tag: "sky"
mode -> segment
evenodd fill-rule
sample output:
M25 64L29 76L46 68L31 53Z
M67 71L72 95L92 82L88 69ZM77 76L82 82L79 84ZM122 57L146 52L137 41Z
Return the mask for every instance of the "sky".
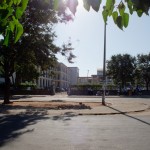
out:
M96 74L97 74L97 69L103 68L103 62L104 40L104 23L101 11L97 12L91 9L89 12L85 10L83 6L81 0L78 6L76 14L75 13L74 21L71 21L66 24L61 23L56 25L54 29L58 37L57 36L56 44L61 45L67 42L70 37L72 44L74 48L73 53L76 57L73 64L68 63L66 58L57 55L59 62L63 62L66 66L71 67L79 67L79 76L84 77L90 76ZM148 40L150 36L150 17L145 15L140 18L136 14L130 15L130 19L128 27L123 29L123 31L118 28L113 22L112 18L108 18L107 26L106 45L106 60L110 60L112 55L123 54L129 54L132 56L137 56L137 54L148 54L150 51L150 41Z

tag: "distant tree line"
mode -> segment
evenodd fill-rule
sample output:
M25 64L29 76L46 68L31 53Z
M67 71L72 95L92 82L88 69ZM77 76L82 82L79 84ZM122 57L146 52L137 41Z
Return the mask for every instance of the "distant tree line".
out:
M147 87L146 88L146 90L149 90L150 84L150 53L148 54L138 54L137 57L134 57L128 54L126 54L120 55L122 54L113 55L110 60L107 61L107 75L111 76L113 80L116 85L120 85L121 89L122 88L126 87L128 83L130 83L135 86L139 85Z

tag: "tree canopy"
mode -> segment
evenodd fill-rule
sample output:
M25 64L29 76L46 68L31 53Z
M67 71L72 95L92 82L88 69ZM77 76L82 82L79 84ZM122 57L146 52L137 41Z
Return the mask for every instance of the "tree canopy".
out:
M137 69L139 72L140 79L139 77L139 79L143 81L143 84L145 81L146 89L148 90L150 83L150 52L148 55L144 54L146 55L142 54L139 54L137 57Z
M145 86L147 90L148 90L150 83L150 53L148 54L138 54L137 57L133 57L128 54L122 54L124 55L119 54L117 55L113 55L109 61L108 59L107 66L107 75L111 76L114 80L114 82L118 85L122 84L121 85L123 89L125 87L127 82L129 82L134 86L135 86L139 85L143 87Z
M73 48L71 48L71 43L64 44L62 47L59 47L54 44L54 42L57 37L57 36L53 30L53 26L55 23L68 21L73 18L71 16L65 12L65 8L62 9L60 13L56 12L52 7L50 3L46 5L45 4L42 0L31 0L33 1L29 1L29 3L24 15L23 16L20 22L21 22L24 27L24 33L18 43L16 43L18 56L17 57L17 73L21 75L22 78L25 77L24 80L30 81L31 78L28 78L28 71L27 70L33 71L33 76L34 74L36 78L36 71L35 66L38 67L39 65L42 70L45 70L50 67L53 67L54 63L56 60L56 53L60 53L65 56L69 58L70 63L73 56L73 55L71 51Z
M117 55L113 55L109 61L107 63L107 74L112 77L117 85L121 84L121 87L124 88L126 86L127 82L135 83L134 82L135 72L134 72L136 68L136 61L135 57L133 57L128 54L124 54L124 55L119 54Z
M12 32L12 36L9 37L8 45L3 44L4 39L1 40L0 49L0 65L2 68L5 79L5 88L4 99L5 103L8 103L9 99L10 78L14 72L21 75L21 77L28 81L32 79L34 78L32 77L37 77L37 69L35 69L39 66L44 70L51 66L53 66L55 61L56 61L56 56L55 58L56 53L60 53L66 57L67 57L69 62L71 62L71 60L74 56L71 51L73 49L70 41L60 47L56 46L54 42L55 38L57 37L54 31L53 30L53 26L55 23L62 22L66 22L71 19L72 19L71 15L66 13L66 7L59 9L59 11L54 10L51 4L52 3L47 4L41 0L30 0L28 4L27 8L24 13L20 19L20 24L22 24L24 28L24 32L20 38L17 43L14 43L14 37Z

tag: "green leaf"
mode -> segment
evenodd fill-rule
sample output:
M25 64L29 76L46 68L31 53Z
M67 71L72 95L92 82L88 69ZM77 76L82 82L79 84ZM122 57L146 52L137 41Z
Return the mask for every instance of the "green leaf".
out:
M9 23L9 27L12 32L14 32L15 26L15 25L13 21L10 21Z
M140 18L142 16L143 12L142 10L137 10L137 14Z
M118 27L122 30L123 30L123 21L122 16L118 16L116 20L116 23Z
M102 0L94 0L90 1L90 4L95 11L98 12L100 7L101 1Z
M23 11L21 7L17 7L16 12L16 18L19 19L20 19L23 13Z
M11 0L9 3L10 8L11 7L13 3L13 1Z
M13 0L15 5L17 5L18 1L19 0Z
M18 22L16 25L16 29L15 42L16 43L20 38L23 33L23 29L22 25Z
M21 7L17 7L16 10L16 18L19 19L20 19L24 12L27 6L28 2L28 0L22 0L21 3L22 4Z
M125 6L123 2L121 2L118 6L119 12L122 17L125 11Z
M6 36L4 37L4 41L3 45L8 46L9 42L10 30L7 30L6 32Z
M22 6L22 11L25 11L26 7L27 9L28 1L30 0L23 0L21 1L22 5L21 8Z
M22 0L17 0L17 5L19 5L20 4Z
M22 0L10 0L13 1L15 5L19 5L21 1Z
M114 7L113 5L109 11L109 16L111 16L114 9Z
M127 0L127 4L131 15L132 13L133 15L133 4L131 0Z
M83 4L84 8L88 11L90 10L90 5L87 0L83 0Z
M103 0L83 0L84 6L84 7L88 12L90 9L91 6L97 13L99 11L100 5L102 1Z
M106 8L109 12L112 8L113 6L114 8L115 0L107 0L106 3Z
M104 22L106 23L107 22L108 12L105 8L102 13Z
M128 13L124 13L123 18L124 27L126 28L128 26L129 20L129 14Z
M4 19L1 24L1 26L4 26L2 27L7 26L8 21L6 20L8 19Z
M112 16L115 24L116 24L116 20L118 16L118 12L116 11L112 13Z

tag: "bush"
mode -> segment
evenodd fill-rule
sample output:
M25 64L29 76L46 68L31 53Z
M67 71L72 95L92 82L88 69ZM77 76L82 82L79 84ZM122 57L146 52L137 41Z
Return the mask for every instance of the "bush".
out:
M21 89L27 89L29 87L32 89L34 89L38 86L34 83L30 82L26 82L24 83L20 83L20 85L18 87Z

